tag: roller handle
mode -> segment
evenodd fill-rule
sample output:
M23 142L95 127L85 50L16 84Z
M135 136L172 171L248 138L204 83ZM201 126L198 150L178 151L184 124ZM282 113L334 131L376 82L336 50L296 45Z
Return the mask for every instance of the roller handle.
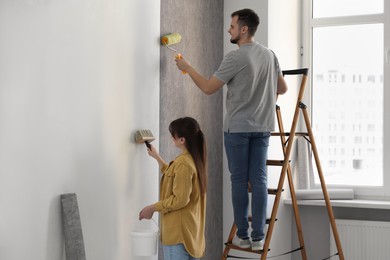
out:
M180 53L176 53L178 54L174 57L178 59L183 59L182 55ZM184 71L180 71L183 73L181 74L185 74L188 72Z
M145 141L145 144L147 147L148 148L151 150L151 146L149 142L150 141Z

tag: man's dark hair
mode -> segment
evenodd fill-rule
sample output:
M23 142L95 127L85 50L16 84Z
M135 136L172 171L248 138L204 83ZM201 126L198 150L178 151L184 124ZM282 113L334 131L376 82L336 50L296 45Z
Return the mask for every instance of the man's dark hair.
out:
M259 16L252 10L250 9L244 9L233 12L231 15L232 18L236 16L238 16L238 23L241 29L244 26L248 26L248 31L250 36L254 36L258 26L260 22Z

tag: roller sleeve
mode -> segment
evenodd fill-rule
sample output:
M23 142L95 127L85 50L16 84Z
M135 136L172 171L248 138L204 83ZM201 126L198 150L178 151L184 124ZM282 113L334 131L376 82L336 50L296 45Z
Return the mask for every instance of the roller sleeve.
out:
M181 35L178 33L174 33L166 35L161 38L161 43L164 45L170 45L178 43L181 41Z

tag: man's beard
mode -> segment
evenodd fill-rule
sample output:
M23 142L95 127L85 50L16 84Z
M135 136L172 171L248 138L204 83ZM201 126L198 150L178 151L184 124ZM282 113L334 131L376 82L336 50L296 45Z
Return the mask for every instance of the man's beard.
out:
M237 44L240 39L240 36L235 37L237 38L231 38L230 41L232 44Z

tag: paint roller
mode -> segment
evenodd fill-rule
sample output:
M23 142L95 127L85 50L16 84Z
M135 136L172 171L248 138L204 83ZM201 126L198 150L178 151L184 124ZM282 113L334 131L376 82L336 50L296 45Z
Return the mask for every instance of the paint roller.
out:
M138 143L145 143L146 146L150 149L151 149L150 142L151 142L156 139L155 138L150 130L146 129L140 129L135 132L135 141Z
M182 59L182 55L175 49L169 46L175 44L176 44L180 42L182 37L181 36L179 33L170 33L172 34L168 34L161 37L161 41L162 45L166 47L170 50L175 52L176 54L175 58ZM183 71L181 72L184 74L187 72Z

